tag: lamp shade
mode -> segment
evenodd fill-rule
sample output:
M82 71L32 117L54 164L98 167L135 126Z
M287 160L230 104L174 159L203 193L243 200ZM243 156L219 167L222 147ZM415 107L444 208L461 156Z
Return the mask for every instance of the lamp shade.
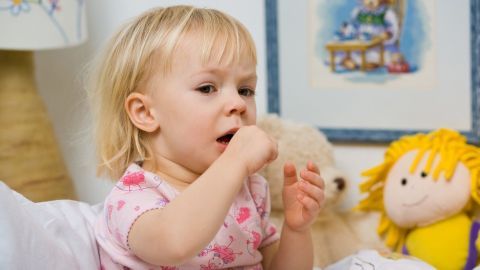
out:
M41 201L59 199L76 199L74 188L56 141L54 131L47 112L41 98L38 94L34 71L33 50L50 49L67 47L76 45L86 40L85 4L87 0L0 0L0 128L0 180L33 201Z
M32 50L49 49L73 46L85 41L87 36L85 0L0 0L0 49L15 50Z

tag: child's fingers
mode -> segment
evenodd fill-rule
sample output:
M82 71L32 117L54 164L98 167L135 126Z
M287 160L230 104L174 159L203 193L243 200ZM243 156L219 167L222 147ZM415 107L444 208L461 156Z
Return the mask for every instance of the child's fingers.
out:
M299 183L299 186L302 192L304 192L306 196L310 197L314 200L318 202L319 205L321 205L324 199L324 190L307 182L303 181Z
M284 185L286 186L291 185L297 182L298 181L297 176L296 168L294 164L290 162L286 162L284 165Z
M305 194L299 194L297 198L304 208L311 213L313 213L320 210L320 204L316 201L310 197Z
M310 183L315 186L319 187L319 188L323 189L325 185L324 182L324 181L320 175L311 171L307 170L302 170L300 173L300 177L304 180Z
M318 174L320 174L320 172L318 166L310 160L307 162L307 166L306 166L308 170L314 172Z

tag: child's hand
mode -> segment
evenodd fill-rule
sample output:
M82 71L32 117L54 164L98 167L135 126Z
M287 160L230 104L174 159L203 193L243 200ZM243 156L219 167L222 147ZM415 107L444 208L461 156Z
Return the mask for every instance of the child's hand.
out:
M308 228L313 222L320 211L324 200L324 182L319 173L319 169L313 162L309 161L305 169L300 172L300 181L298 181L295 164L288 162L284 164L284 181L283 198L285 218L285 224L291 229L297 231L302 231Z
M233 137L228 146L224 154L233 156L232 157L237 161L243 162L245 166L247 175L255 174L258 171L265 165L276 159L278 153L276 141L262 130L256 126L251 126L245 126L239 129Z

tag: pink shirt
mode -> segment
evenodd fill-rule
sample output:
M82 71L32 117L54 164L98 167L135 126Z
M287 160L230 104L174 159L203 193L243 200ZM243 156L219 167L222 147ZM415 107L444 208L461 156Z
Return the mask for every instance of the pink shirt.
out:
M158 176L150 172L143 170L138 164L131 164L105 200L103 214L98 219L95 226L95 234L99 246L101 269L192 269L223 269L227 268L244 269L261 269L262 256L259 249L278 240L279 236L275 227L268 219L270 211L270 202L268 185L265 179L258 175L250 176L244 183L241 190L235 199L225 219L224 223L212 241L199 254L183 265L175 267L161 266L154 266L144 262L138 258L131 252L128 242L128 234L132 225L138 217L149 210L163 208L180 193ZM210 197L219 190L212 190L212 194L205 194ZM198 215L209 214L207 209ZM195 221L192 216L192 227Z

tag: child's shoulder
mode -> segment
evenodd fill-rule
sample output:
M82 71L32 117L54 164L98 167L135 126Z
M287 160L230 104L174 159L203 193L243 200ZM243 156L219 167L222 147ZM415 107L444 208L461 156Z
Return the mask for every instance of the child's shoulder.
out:
M164 181L157 175L145 170L139 165L135 163L131 163L128 167L123 175L117 182L115 186L118 189L124 191L135 191L159 187Z
M113 200L116 200L126 198L138 199L142 201L149 200L158 200L159 198L163 198L169 201L178 195L178 192L165 181L155 174L145 170L140 165L133 163L128 166L123 175L115 184L113 188L107 197L106 202Z

